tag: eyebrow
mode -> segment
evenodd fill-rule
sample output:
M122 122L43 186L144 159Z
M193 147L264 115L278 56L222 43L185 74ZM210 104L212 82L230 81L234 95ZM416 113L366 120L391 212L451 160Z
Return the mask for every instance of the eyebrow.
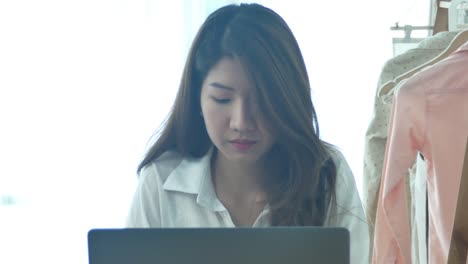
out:
M231 91L235 91L236 90L232 87L221 84L216 82L213 82L209 84L211 86L215 88L223 89Z

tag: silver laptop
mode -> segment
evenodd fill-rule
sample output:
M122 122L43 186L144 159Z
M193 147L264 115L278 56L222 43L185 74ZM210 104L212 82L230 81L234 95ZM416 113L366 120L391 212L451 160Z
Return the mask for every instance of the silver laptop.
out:
M140 229L91 229L88 234L88 244L89 264L252 264L314 264L349 264L350 248L349 231L343 228L307 227L270 227L266 228L162 228Z

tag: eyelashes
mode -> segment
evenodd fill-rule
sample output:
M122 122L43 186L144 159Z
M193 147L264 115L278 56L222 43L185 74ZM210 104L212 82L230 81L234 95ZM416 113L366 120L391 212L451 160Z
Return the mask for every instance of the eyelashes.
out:
M220 104L227 104L232 101L231 100L230 98L220 98L214 97L212 96L211 98L215 103Z

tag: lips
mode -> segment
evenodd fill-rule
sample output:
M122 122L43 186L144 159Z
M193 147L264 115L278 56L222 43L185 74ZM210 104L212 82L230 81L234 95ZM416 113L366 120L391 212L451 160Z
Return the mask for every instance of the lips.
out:
M257 142L253 140L241 139L238 139L230 141L230 144L237 150L241 151L245 151L251 148L251 147Z
M253 144L257 141L252 140L242 139L238 139L230 141L231 143L242 144Z

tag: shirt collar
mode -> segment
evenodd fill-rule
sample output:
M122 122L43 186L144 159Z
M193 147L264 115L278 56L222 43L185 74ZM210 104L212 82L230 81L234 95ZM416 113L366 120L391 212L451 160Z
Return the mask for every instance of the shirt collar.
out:
M419 43L417 47L417 49L445 49L451 42L460 32L461 31L444 31L438 33L431 37L427 38Z
M467 42L461 46L458 50L459 51L468 51L468 42Z
M165 181L163 185L164 190L182 192L196 195L196 202L201 205L209 209L216 211L225 211L226 209L217 197L212 180L210 165L213 151L211 148L204 157L198 158L184 158L180 164L175 168Z

